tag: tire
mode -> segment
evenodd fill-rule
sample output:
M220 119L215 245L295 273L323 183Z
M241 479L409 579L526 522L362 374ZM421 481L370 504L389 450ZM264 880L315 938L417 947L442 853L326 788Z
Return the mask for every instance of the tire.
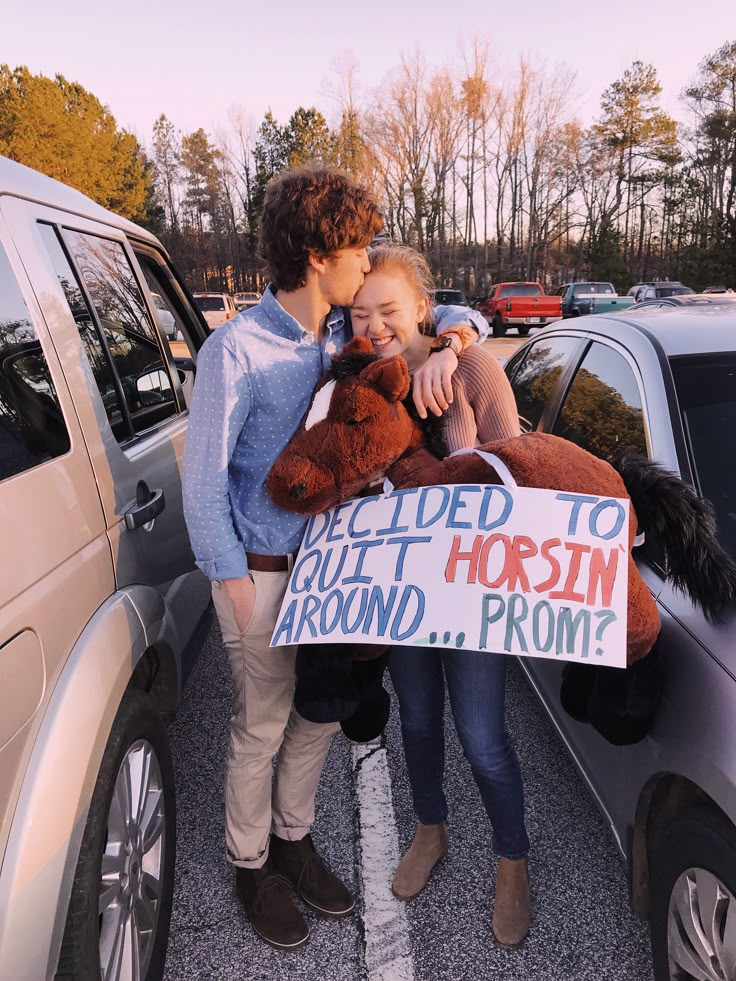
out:
M498 314L495 315L492 323L493 337L498 338L504 337L506 333L506 327L501 318Z
M125 694L115 719L102 760L90 806L73 885L56 981L99 981L101 976L128 981L159 981L163 975L172 905L175 855L175 794L173 769L166 730L149 697L133 689ZM145 806L141 814L131 796L126 795L120 777L131 776L135 790L146 789ZM138 951L138 965L118 970L131 947ZM105 860L107 888L102 900L103 856ZM125 815L132 821L133 832L126 831Z
M651 881L651 940L656 981L687 981L693 974L687 963L698 964L701 972L694 976L715 980L733 977L729 972L736 961L736 941L732 928L726 934L724 950L719 937L729 916L732 923L736 910L736 830L717 813L705 808L697 808L687 812L668 827L655 847ZM718 903L714 902L717 886L722 891ZM705 943L691 940L699 934L706 938ZM692 926L687 934L682 925L688 923ZM706 947L713 944L714 959Z
M528 337L530 330L530 325L519 325L518 330L519 336L524 337Z

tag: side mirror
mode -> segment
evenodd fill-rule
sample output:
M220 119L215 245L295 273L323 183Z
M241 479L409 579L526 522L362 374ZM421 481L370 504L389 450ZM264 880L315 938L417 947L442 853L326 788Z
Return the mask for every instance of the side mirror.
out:
M151 405L173 400L173 393L168 376L163 369L155 369L140 376L136 379L136 389L139 401L142 406Z

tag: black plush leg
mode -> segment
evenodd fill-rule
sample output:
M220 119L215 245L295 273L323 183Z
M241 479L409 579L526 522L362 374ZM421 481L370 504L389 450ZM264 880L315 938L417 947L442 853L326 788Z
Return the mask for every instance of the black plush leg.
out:
M296 681L294 699L295 710L304 718L315 723L327 723L345 720L352 716L359 706L360 700L356 685L351 673L353 659L354 645L340 644L313 644L298 646L295 665Z
M648 655L624 670L606 667L598 667L594 670L596 675L588 707L590 724L609 742L615 745L630 745L640 741L649 733L654 722L661 698L662 688L662 672L661 657L657 643Z
M598 666L568 662L563 666L560 694L561 704L566 713L579 722L585 723L589 722L588 713L588 705L598 669Z
M380 736L387 724L390 713L390 698L383 686L383 679L390 653L388 649L383 655L370 660L357 660L353 662L352 675L360 700L356 711L348 718L342 721L341 726L345 735L353 741L361 743L368 742Z

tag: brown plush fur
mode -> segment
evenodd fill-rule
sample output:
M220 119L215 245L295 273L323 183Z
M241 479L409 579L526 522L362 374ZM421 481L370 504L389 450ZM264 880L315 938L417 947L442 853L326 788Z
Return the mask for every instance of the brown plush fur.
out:
M397 488L456 483L502 483L495 470L475 453L440 460L424 449L422 429L400 401L408 394L409 377L403 357L376 360L366 339L356 338L345 348L332 377L339 376L327 417L306 430L301 426L270 472L267 485L273 501L284 509L305 514L317 514L357 494L375 478L385 474ZM629 499L625 483L613 467L572 443L548 434L534 433L485 444L481 449L496 455L506 464L519 485ZM627 660L631 664L650 652L660 630L660 618L653 598L641 577L630 552L638 526L632 504L629 530ZM353 373L341 378L341 359L349 360Z

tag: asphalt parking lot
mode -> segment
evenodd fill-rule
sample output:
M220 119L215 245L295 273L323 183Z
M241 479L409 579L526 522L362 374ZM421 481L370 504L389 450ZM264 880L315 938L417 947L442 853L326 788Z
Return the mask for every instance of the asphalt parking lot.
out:
M369 761L385 760L388 776L385 795L367 766L358 766L364 791L376 792L370 816L361 815L365 795L356 795L356 764L352 746L340 735L334 739L318 795L315 842L332 867L365 898L355 917L337 922L308 915L313 934L305 947L291 954L278 953L256 939L239 908L223 847L223 781L230 694L228 667L217 624L213 621L172 729L178 792L178 849L175 895L166 981L295 981L468 981L489 978L512 981L652 981L647 927L628 908L625 868L605 824L551 724L514 663L508 665L508 725L521 760L527 799L527 822L532 845L530 868L533 896L532 933L521 951L501 951L490 939L490 914L494 868L488 824L475 786L450 722L447 729L447 787L451 810L451 851L423 894L406 906L388 898L390 849L366 848L366 828L403 851L413 831L413 818L395 710L384 743Z

